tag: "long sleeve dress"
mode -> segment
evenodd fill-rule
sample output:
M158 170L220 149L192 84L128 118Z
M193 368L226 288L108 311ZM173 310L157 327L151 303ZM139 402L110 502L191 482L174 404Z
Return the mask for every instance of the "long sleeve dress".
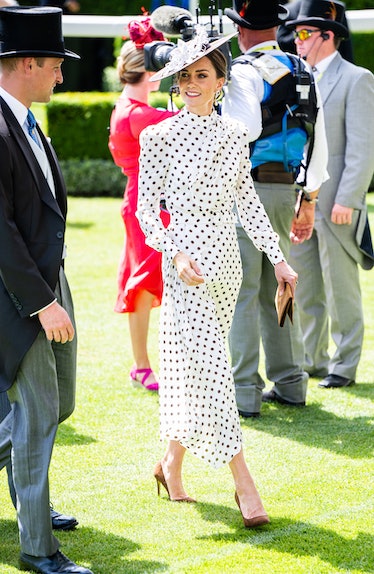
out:
M233 380L226 348L226 338L230 327L242 276L241 262L235 227L234 203L243 226L259 250L265 251L273 265L285 259L278 245L278 238L255 191L250 173L248 133L243 125L229 118L223 118L215 112L208 116L199 116L188 112L185 107L177 116L145 129L141 135L141 145L138 207L137 214L148 245L164 253L162 266L164 289L160 320L160 362L159 385L161 437L177 441L213 466L218 467L230 461L241 449L241 433ZM198 262L206 282L196 286L188 286L179 278L172 260L180 250ZM167 230L163 226L158 215L158 207L161 195L165 200L171 219Z
M138 196L138 175L139 167L138 162L140 150L139 141L139 134L146 126L157 123L173 115L172 112L159 110L121 94L112 113L110 125L109 148L116 164L122 168L123 172L127 177L127 183L121 208L121 213L125 228L125 237L123 250L118 269L118 293L114 311L121 313L133 312L135 299L139 291L144 290L148 291L154 295L153 307L160 305L162 294L161 257L157 251L146 245L145 238L135 214ZM165 227L169 221L167 213L163 212L162 217Z

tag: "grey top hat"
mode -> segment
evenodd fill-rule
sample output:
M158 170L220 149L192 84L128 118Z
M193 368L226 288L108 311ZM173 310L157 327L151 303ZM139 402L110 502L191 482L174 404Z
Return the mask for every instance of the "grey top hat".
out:
M314 26L322 30L331 30L338 36L342 38L349 38L349 32L347 28L342 22L345 10L345 5L343 2L327 0L302 0L300 7L299 15L297 19L286 22L285 25L288 28L294 28L299 25L307 25Z
M0 58L32 56L41 57L59 57L63 58L67 57L80 59L80 55L65 49L62 31L62 9L53 7L27 7L13 6L0 8Z

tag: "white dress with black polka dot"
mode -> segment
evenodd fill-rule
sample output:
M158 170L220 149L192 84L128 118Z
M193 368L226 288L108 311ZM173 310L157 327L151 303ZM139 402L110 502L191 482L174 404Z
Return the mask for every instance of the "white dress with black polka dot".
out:
M197 116L184 109L177 116L145 129L141 136L141 145L138 210L137 215L149 245L163 253L163 269L164 289L160 321L160 362L159 385L161 437L177 441L216 468L230 461L241 449L241 432L235 397L234 385L226 349L226 337L230 327L242 276L240 254L237 241L233 208L235 202L242 225L258 248L265 251L273 264L285 259L278 246L278 237L272 229L266 214L254 189L250 171L248 135L245 127L234 120L223 118L214 112L209 116ZM206 282L197 286L188 286L180 280L172 260L180 250L197 261ZM171 217L170 226L165 230L159 217L160 197L164 198Z

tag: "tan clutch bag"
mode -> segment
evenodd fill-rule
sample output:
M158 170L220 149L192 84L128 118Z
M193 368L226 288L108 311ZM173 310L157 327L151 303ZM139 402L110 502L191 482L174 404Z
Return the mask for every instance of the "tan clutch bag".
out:
M294 300L292 293L291 286L287 283L285 283L285 288L283 294L279 297L279 286L277 289L275 299L275 304L278 317L278 325L283 328L287 315L293 325Z

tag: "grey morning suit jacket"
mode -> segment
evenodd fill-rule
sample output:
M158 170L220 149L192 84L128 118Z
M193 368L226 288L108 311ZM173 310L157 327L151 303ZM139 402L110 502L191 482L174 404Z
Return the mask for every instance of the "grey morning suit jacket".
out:
M330 179L323 184L319 198L318 209L332 232L338 239L348 254L365 269L370 269L374 263L373 259L364 254L359 247L361 243L366 221L367 213L365 198L373 173L374 163L374 77L369 70L351 64L337 54L318 83L323 102L329 155L328 170ZM335 202L355 209L353 226L331 224L331 212Z

